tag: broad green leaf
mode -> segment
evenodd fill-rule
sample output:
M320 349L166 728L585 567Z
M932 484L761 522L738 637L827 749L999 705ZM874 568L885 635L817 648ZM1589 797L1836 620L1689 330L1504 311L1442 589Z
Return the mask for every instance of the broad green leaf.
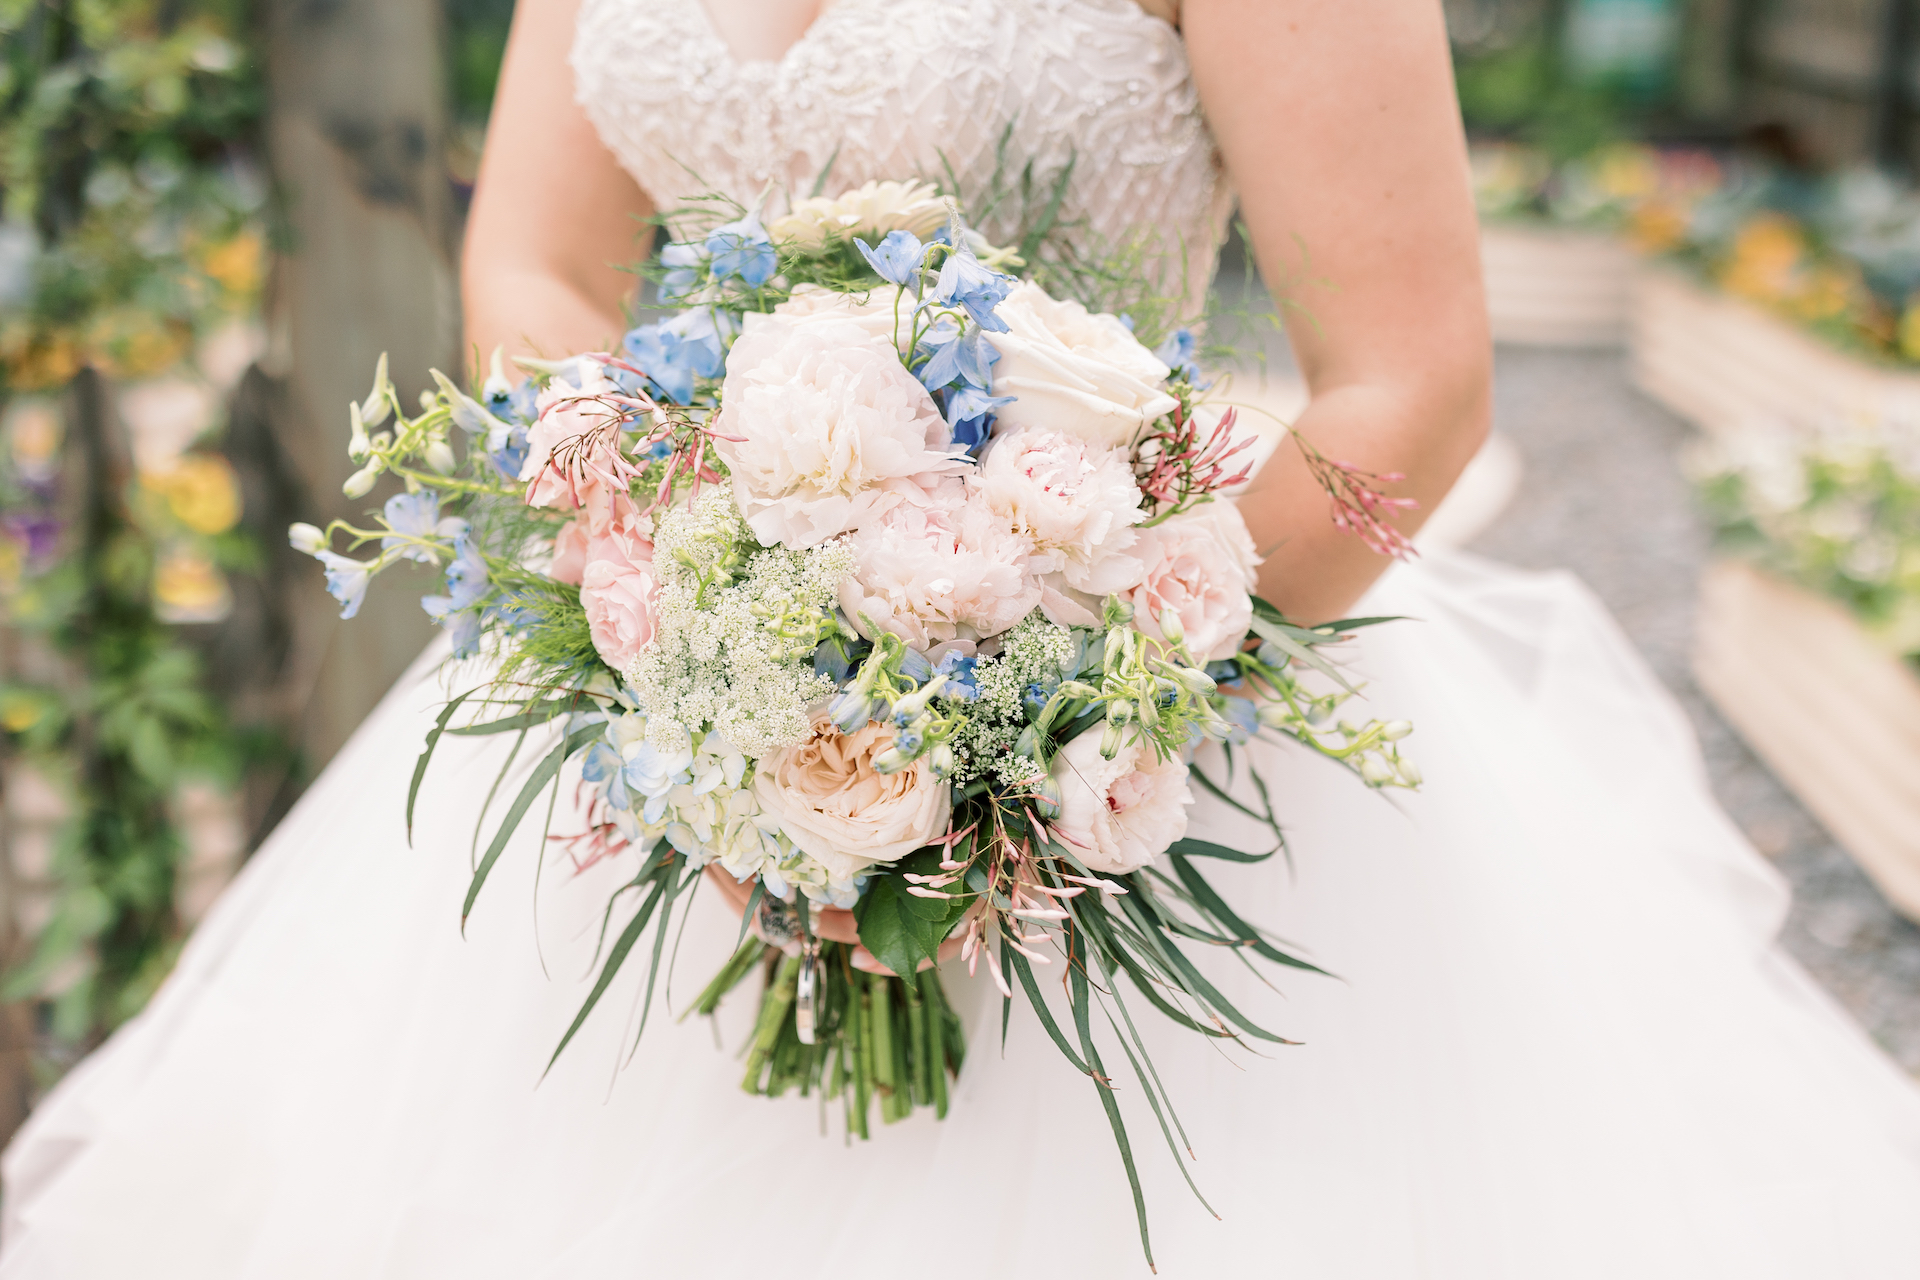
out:
M922 959L936 959L939 947L973 900L968 896L950 893L944 898L926 898L910 893L902 874L936 875L942 851L932 848L918 850L897 862L890 871L873 881L855 909L859 940L879 961L900 976L915 973Z

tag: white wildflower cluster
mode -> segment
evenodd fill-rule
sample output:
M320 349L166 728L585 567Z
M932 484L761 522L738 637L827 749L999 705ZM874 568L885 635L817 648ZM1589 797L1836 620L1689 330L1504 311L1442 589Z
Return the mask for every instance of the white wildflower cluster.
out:
M977 696L961 705L967 723L953 741L956 766L952 780L962 784L991 773L1005 787L1016 788L1046 772L1035 759L1015 752L1016 741L1026 724L1024 702L1031 688L1049 692L1079 664L1080 644L1072 631L1049 621L1037 610L1004 634L998 654L979 658L970 679Z
M781 621L828 608L852 567L852 553L836 542L802 552L757 549L730 493L717 487L688 510L679 508L659 518L655 536L655 563L661 578L656 604L655 640L623 673L646 715L648 739L660 750L683 748L702 730L716 731L750 758L760 758L803 739L810 730L809 706L835 691L831 680L814 672L810 660L813 645L797 643L780 629Z

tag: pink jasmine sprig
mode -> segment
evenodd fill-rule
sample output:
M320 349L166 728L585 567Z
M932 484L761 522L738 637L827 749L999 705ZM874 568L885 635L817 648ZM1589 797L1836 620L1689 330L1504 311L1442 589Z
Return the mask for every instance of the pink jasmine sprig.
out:
M1340 529L1354 534L1375 553L1409 561L1417 554L1410 539L1389 521L1395 514L1418 507L1414 499L1389 497L1381 490L1385 484L1403 482L1403 472L1376 473L1365 471L1349 463L1331 461L1295 430L1289 433L1314 477L1331 499L1333 524Z
M545 464L528 483L526 498L528 505L549 505L553 497L564 492L572 506L582 506L597 492L625 493L642 470L623 450L625 430L631 420L658 407L645 395L586 391L578 394L557 396L541 409L533 429L537 433L551 417L563 412L577 413L588 420L583 429L566 432L552 443Z
M720 483L721 475L709 464L707 453L712 440L742 441L741 437L724 435L713 428L711 416L699 421L683 407L659 404L641 393L631 397L607 397L629 402L652 426L643 428L632 449L635 456L666 463L651 500L641 514L646 515L671 504L677 486L687 482L689 510L698 497L702 484ZM644 377L644 371L615 356L600 356L602 365Z
M1205 438L1201 437L1198 416L1184 399L1173 411L1155 423L1136 451L1136 480L1142 492L1158 509L1147 524L1155 525L1211 499L1215 492L1244 482L1251 475L1252 461L1248 458L1232 471L1227 462L1252 444L1252 437L1233 439L1238 410L1229 407Z

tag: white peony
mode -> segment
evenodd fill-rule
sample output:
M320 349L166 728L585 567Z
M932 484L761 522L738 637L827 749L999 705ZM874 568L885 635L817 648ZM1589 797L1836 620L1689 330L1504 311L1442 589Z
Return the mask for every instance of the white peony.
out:
M1166 639L1160 618L1170 612L1177 616L1190 655L1203 661L1229 657L1244 640L1252 619L1251 593L1255 586L1259 557L1242 516L1233 502L1219 498L1143 531L1136 552L1146 565L1141 583L1123 596L1136 607L1134 625L1145 634Z
M873 243L893 230L907 230L924 242L941 228L950 216L947 204L933 184L919 182L871 181L834 197L810 197L793 204L792 211L768 224L768 234L777 241L791 241L808 248L819 249L831 239L858 236Z
M1040 603L1041 587L1030 563L1031 544L1015 533L974 493L958 481L949 481L924 504L899 504L851 537L856 561L855 573L840 588L842 610L865 632L865 619L921 649L946 641L983 639L1010 628Z
M1010 331L985 335L1002 357L995 365L993 395L1015 397L1015 401L998 409L998 429L1005 431L1028 427L1066 432L1101 446L1129 446L1144 425L1175 409L1177 402L1162 389L1170 371L1113 315L1089 312L1078 303L1053 299L1033 283L1017 286L994 311Z
M912 334L915 303L911 295L895 286L883 285L862 293L842 293L815 285L803 284L794 288L789 298L774 308L773 315L793 320L840 319L855 322L872 337L892 344L897 337L902 346Z
M1187 766L1178 758L1157 759L1152 747L1135 742L1122 746L1111 762L1100 755L1101 733L1097 727L1074 738L1055 756L1050 773L1061 794L1061 813L1055 824L1079 860L1096 873L1125 874L1143 867L1187 833L1189 807L1194 799L1187 780Z
M835 316L796 318L751 314L729 356L716 447L730 469L739 509L761 544L805 549L868 523L908 497L918 497L942 476L957 475L972 465L950 450L950 430L929 396L886 343L851 320Z
M764 814L794 845L820 863L836 879L846 879L877 863L892 862L933 840L947 829L951 813L950 789L932 776L924 760L893 774L879 774L872 766L873 757L893 746L892 729L875 723L847 736L823 720L806 740L757 763L753 791Z
M1038 572L1059 572L1069 587L1098 596L1123 591L1139 583L1146 567L1137 556L1126 554L1140 537L1133 527L1147 517L1140 507L1141 496L1125 451L1097 446L1070 434L1028 427L997 436L987 448L979 468L979 486L987 505L1034 545Z

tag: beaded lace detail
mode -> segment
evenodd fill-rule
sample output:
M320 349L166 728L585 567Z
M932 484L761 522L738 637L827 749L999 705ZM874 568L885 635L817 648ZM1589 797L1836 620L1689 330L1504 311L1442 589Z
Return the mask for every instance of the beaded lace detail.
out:
M826 195L877 178L951 178L990 240L1012 241L1070 166L1051 251L1102 256L1128 245L1163 252L1162 284L1177 288L1182 267L1190 300L1206 287L1231 200L1176 31L1131 0L837 0L779 61L740 61L717 34L700 0L584 0L572 55L577 96L609 148L657 205L667 209L708 188L750 205L771 181L773 213L792 195L806 196L831 161ZM1018 195L979 216L994 184L1015 193L1029 164L1035 196L1023 215Z

